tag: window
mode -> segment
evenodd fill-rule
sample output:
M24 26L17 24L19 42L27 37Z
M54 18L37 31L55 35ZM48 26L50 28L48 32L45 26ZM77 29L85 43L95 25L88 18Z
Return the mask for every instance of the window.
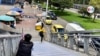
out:
M100 15L97 15L97 18L100 18Z
M64 31L64 28L58 28L58 32L61 33L65 32Z

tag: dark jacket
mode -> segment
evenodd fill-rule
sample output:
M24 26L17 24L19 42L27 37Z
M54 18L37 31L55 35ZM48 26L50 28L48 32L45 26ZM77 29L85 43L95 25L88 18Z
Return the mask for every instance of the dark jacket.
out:
M31 52L33 45L33 43L31 42L27 42L23 40L21 40L19 44L19 46L16 56L31 56Z
M43 31L40 31L39 33L40 37L44 37Z

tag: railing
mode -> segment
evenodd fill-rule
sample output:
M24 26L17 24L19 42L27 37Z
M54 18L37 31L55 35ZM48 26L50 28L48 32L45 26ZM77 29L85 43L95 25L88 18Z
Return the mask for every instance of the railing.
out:
M21 38L21 35L0 35L0 56L15 56L16 52L18 48L18 44Z
M65 40L63 35L65 34L56 33L51 33L50 42L63 46L73 50L82 51L80 50L79 49L79 48L77 40L74 39L78 37L83 38L83 43L84 41L83 48L84 49L82 49L84 53L88 54L89 56L90 52L89 50L90 42L89 44L90 38L95 38L100 37L100 35L97 35L85 34L84 35L82 34L77 35L77 36L73 34L74 35L70 35L66 34L67 36L69 37ZM97 52L96 51L96 53L97 53ZM98 52L98 54L99 54L99 53ZM94 54L93 53L93 55L94 55Z

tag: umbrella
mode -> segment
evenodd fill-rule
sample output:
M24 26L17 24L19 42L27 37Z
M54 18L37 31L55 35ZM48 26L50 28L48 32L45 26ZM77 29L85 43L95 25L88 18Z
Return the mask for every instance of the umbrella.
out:
M17 16L21 14L15 11L10 11L5 14L12 16Z
M20 13L22 13L23 12L21 8L15 7L10 10L15 11L16 11Z
M0 18L1 21L13 21L16 20L12 17L5 15L1 15Z

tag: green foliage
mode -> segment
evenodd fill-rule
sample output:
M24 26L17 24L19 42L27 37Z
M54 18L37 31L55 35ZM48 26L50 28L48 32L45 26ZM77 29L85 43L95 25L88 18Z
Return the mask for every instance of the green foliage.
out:
M35 3L42 3L46 1L47 0L34 0Z
M90 0L89 4L95 7L94 15L93 23L95 20L96 15L95 14L98 13L99 10L100 12L99 8L100 10L100 0Z
M78 12L82 14L83 17L87 17L86 16L90 17L91 15L91 14L87 12L87 7L82 7Z
M100 25L99 27L100 23L100 20L96 20L95 23L90 19L89 19L86 17L82 17L78 14L71 12L65 11L62 13L61 11L55 10L54 10L57 15L60 16L60 17L68 22L76 22L80 24L80 25L86 29L100 29Z
M72 7L73 3L73 0L51 0L52 5L53 5L59 8L61 10L65 10L63 9L67 7L68 8Z
M100 0L90 0L89 4L95 7L96 8L100 9Z
M88 5L90 0L74 0L74 3L77 4L83 4L83 2L86 6L87 3Z

